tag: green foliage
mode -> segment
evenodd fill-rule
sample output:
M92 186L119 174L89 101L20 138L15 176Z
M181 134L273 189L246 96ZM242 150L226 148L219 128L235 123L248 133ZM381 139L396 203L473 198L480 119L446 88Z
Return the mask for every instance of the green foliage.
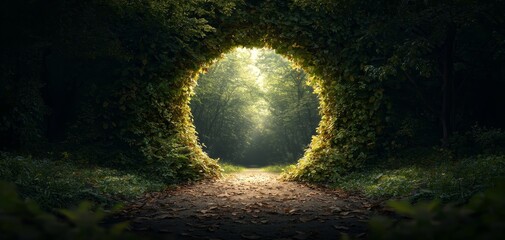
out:
M296 166L293 164L278 164L276 165L270 165L262 168L263 171L275 173L280 173L288 171L291 169L292 169Z
M263 159L263 164L294 162L300 158L315 132L317 125L320 120L318 113L318 101L317 97L310 86L309 75L303 69L295 67L293 62L290 62L271 51L261 51L258 55L257 65L261 73L261 77L264 89L263 94L265 100L270 114L263 119L263 131L257 134L256 141L256 148L252 150L249 158L254 159Z
M343 175L392 152L417 145L413 138L424 131L404 131L409 118L422 120L418 126L440 134L429 138L433 146L440 137L446 146L452 132L464 132L477 122L483 126L504 127L503 73L504 5L502 0L479 1L384 1L361 0L344 1L198 0L66 1L2 1L2 28L0 71L0 141L2 148L34 150L41 142L59 146L80 158L95 154L98 164L109 167L144 169L165 182L177 182L219 176L218 163L205 155L199 146L191 119L189 101L197 72L222 54L238 46L255 47L267 46L292 60L309 74L320 100L321 122L309 148L295 169L286 175L290 179L320 182L335 182Z
M219 164L224 174L238 173L239 172L243 171L245 168L241 166L235 165L234 164L221 162L220 164Z
M252 135L259 130L263 115L260 110L266 107L261 104L261 91L255 81L257 77L251 71L253 60L251 56L252 52L245 49L237 49L225 55L225 56L208 69L207 73L198 75L198 86L195 90L195 95L190 103L195 126L200 140L205 145L205 151L213 157L218 157L228 162L242 163L245 153L252 143Z
M45 209L72 207L84 200L92 201L103 205L110 206L118 202L134 199L144 193L149 192L162 190L166 185L159 179L153 179L138 172L116 170L102 167L85 166L73 163L67 158L69 153L63 153L59 160L41 159L14 155L1 152L0 155L0 180L14 183L19 190L22 197L30 199L36 202Z
M449 205L441 205L439 201L426 202L413 205L407 202L395 201L390 202L389 206L397 213L407 218L399 221L380 217L371 220L370 224L371 232L370 239L500 239L503 237L505 224L504 220L505 214L505 204L503 200L505 197L505 182L502 180L493 188L472 197L468 203L461 206Z
M454 153L458 155L483 154L505 154L505 133L501 129L493 128L488 128L474 125L471 130L463 133L456 133L451 137L449 142L450 148Z
M36 203L32 201L23 201L17 194L13 186L2 181L0 183L0 230L2 239L104 239L133 239L133 237L124 233L127 223L122 223L114 225L109 228L105 228L99 225L106 215L103 210L97 210L93 211L91 203L87 202L83 202L74 210L63 209L59 211L61 216L48 213L40 209Z
M429 151L421 151L417 150L417 154L411 152L401 158L387 165L377 166L371 166L364 170L354 172L341 178L334 186L345 190L359 192L369 197L382 199L393 198L405 198L415 202L424 199L439 199L445 202L452 201L461 202L488 187L491 183L505 174L505 155L479 155L471 156L460 159L452 159L442 152L433 150Z
M208 69L208 72L199 76L198 85L191 103L191 107L199 137L208 153L212 156L221 158L226 161L246 165L262 165L280 162L294 162L301 156L315 130L318 120L317 109L318 101L307 84L308 79L307 75L303 70L293 67L291 63L271 50L238 48L227 54Z

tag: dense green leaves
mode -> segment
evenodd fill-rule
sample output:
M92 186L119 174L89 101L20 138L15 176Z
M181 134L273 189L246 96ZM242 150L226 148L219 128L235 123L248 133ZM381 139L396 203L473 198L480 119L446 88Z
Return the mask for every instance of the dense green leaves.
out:
M98 163L116 167L140 167L169 182L219 175L217 163L205 155L198 144L190 116L189 101L197 72L223 53L237 46L258 47L268 46L295 62L309 74L320 99L321 122L308 150L296 168L287 175L292 179L323 182L334 181L340 176L398 148L438 144L440 137L447 148L451 134L465 131L478 122L485 126L502 127L505 119L503 94L504 38L503 1L370 1L298 1L149 0L115 1L108 0L78 1L56 1L27 0L2 2L2 38L1 42L0 129L2 148L33 150L32 143L46 143L75 152L74 156L92 156Z
M3 239L49 239L53 238L64 239L131 239L134 237L123 232L128 227L128 223L122 223L116 224L107 229L99 225L106 215L103 210L93 211L92 206L90 202L82 202L78 208L74 210L65 209L60 211L61 217L41 210L35 202L31 201L26 202L20 198L16 192L14 187L4 182L0 182L0 229Z
M500 239L504 232L504 224L503 217L505 213L505 207L503 201L505 190L505 186L502 180L498 185L484 193L478 194L471 199L470 202L460 207L456 207L452 205L442 206L439 201L420 203L414 206L407 202L394 201L389 203L390 207L399 214L408 218L408 219L401 222L396 222L390 219L383 218L376 218L371 223L371 239L445 239L449 238L454 239Z

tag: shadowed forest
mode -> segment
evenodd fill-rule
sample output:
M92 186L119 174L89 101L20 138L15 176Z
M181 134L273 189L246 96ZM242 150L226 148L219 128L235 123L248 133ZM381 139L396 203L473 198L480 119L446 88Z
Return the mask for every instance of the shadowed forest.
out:
M499 0L88 0L5 0L0 6L0 239L410 239L500 239L505 233L505 35L505 1Z

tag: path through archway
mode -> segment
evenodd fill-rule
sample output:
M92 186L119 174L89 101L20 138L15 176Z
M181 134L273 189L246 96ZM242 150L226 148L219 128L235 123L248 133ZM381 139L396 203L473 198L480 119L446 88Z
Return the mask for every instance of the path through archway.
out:
M120 219L127 219L132 223L131 230L141 235L148 230L151 237L175 239L339 239L345 234L352 237L361 238L365 235L367 227L366 223L372 214L370 201L362 197L350 195L342 191L313 187L294 182L287 182L279 180L277 174L268 173L258 169L248 169L243 172L232 174L216 181L204 181L193 185L185 186L146 196L127 207Z
M254 49L238 48L223 56L198 77L198 83L191 101L191 108L195 126L198 133L199 140L210 157L217 158L226 163L252 167L261 167L277 164L294 164L303 156L303 152L310 142L320 120L318 106L319 99L310 84L309 75L299 68L295 68L291 62L269 49Z

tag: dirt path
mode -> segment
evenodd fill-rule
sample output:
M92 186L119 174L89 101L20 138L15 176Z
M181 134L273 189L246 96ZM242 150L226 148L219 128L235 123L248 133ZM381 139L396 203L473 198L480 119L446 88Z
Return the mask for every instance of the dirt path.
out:
M292 182L284 182L277 179L278 175L264 172L259 169L248 169L240 173L229 175L223 179L212 181L206 181L192 185L183 186L160 193L149 194L135 204L128 207L123 218L131 220L133 231L163 239L299 239L338 239L343 232L355 237L363 237L366 227L366 221L371 214L370 208L371 204L364 199L356 196L350 196L342 192L312 187Z

